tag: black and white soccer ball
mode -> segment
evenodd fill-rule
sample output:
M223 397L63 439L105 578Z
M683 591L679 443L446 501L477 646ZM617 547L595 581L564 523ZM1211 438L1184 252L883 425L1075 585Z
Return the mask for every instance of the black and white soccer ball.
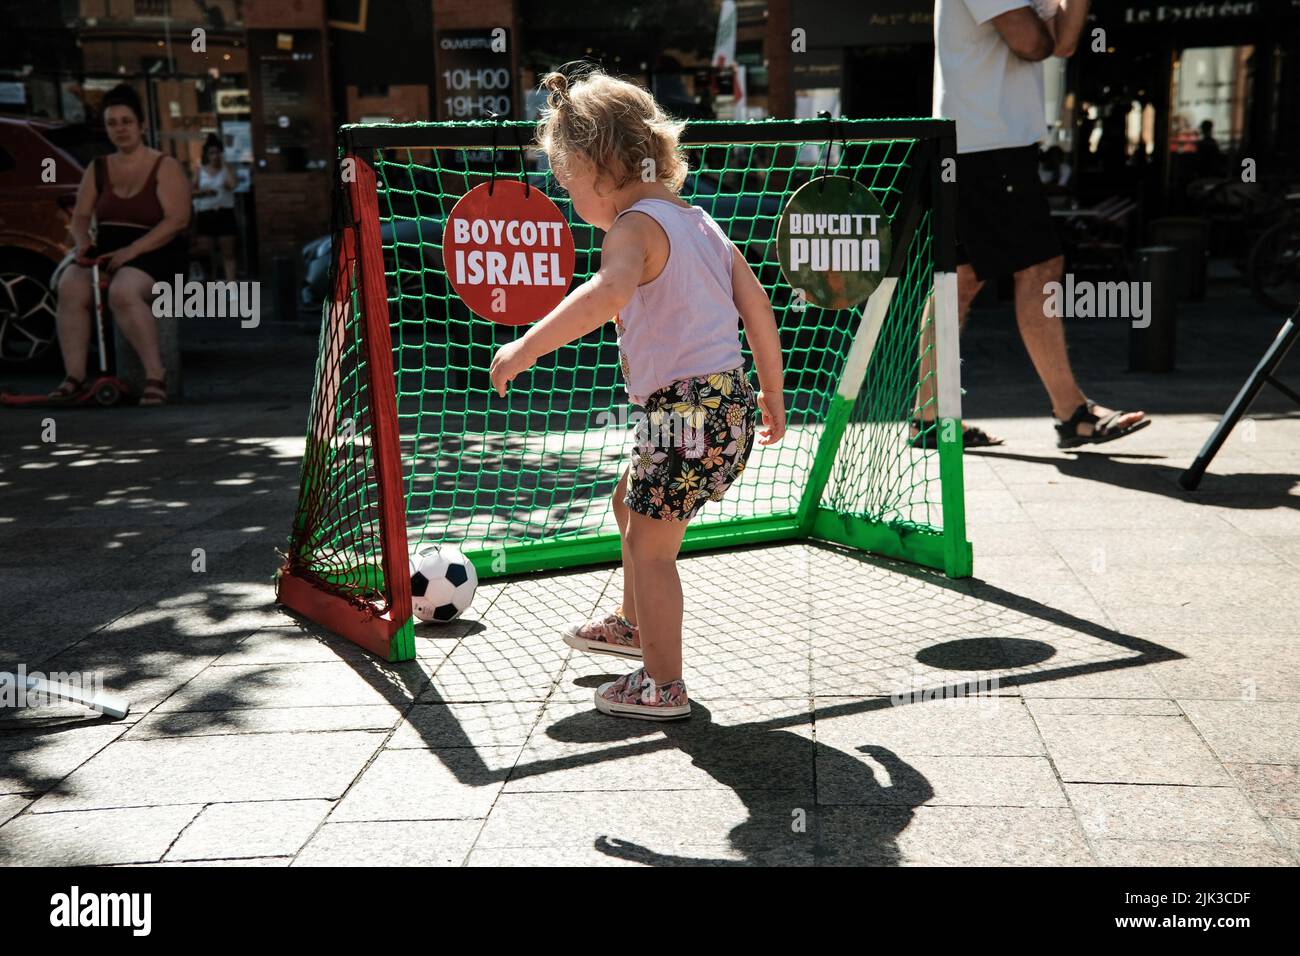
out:
M425 622L445 623L456 619L470 606L476 590L478 581L474 565L455 547L441 546L410 557L413 610L416 617Z

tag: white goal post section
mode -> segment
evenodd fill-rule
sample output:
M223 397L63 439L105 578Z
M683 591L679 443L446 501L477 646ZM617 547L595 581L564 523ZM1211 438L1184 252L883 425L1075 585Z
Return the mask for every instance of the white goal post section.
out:
M947 122L948 131L933 140L927 191L932 198L934 241L933 283L920 320L921 376L918 409L933 404L939 455L943 521L944 571L952 577L969 576L973 570L972 552L965 531L958 299L955 266L955 182L944 180L943 169L956 167L943 161L955 157L955 133ZM831 447L847 424L865 381L867 369L888 318L911 237L920 214L921 176L916 176L895 220L895 253L888 270L864 306L863 314L852 340L826 425L822 443ZM816 504L829 476L815 467L800 524L807 531L826 531L833 523L818 521ZM928 389L932 403L923 395Z

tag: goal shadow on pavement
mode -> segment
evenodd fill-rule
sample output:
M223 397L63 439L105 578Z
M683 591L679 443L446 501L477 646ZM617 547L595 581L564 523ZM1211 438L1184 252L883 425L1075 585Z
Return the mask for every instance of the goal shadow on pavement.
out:
M615 604L621 584L617 568L505 579L476 622L461 622L444 637L417 636L428 677L393 679L395 669L366 656L351 658L406 711L393 746L433 750L461 786L497 788L497 799L532 799L559 792L601 794L612 806L626 805L626 791L657 784L691 797L729 791L743 805L742 822L718 817L717 832L698 834L709 824L691 823L694 842L652 849L649 839L619 836L619 818L556 825L556 833L537 836L629 861L660 865L795 862L897 864L897 838L917 808L933 797L932 785L890 741L898 734L893 715L930 707L948 707L956 726L984 727L992 735L1021 709L1024 690L1063 681L1099 679L1184 655L1073 613L974 579L953 580L906 565L827 545L789 543L688 556L681 563L688 616L685 662L696 714L687 723L657 724L611 719L593 712L591 689L632 666L571 652L556 637L561 624ZM805 814L804 831L792 831L792 814Z

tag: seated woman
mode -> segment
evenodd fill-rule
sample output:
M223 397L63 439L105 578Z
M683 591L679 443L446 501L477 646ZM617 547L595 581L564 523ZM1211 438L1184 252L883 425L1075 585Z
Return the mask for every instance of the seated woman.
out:
M187 254L186 228L190 217L190 186L178 161L143 144L143 110L138 96L130 86L120 85L104 96L103 119L116 153L98 158L82 177L70 228L79 260L103 256L102 266L111 276L107 301L119 330L137 353L145 369L146 383L140 405L162 405L167 398L164 368L159 347L157 321L152 311L153 283L186 274ZM57 329L67 378L49 396L52 401L73 401L85 390L93 301L90 267L74 264L65 271L58 286ZM98 226L93 250L88 232L92 215Z

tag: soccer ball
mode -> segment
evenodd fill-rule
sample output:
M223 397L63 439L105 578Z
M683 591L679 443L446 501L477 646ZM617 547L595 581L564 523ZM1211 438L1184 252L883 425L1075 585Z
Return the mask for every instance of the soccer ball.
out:
M470 605L477 587L477 574L474 566L456 547L442 546L410 558L411 583L414 615L422 621L442 623L450 622L460 616Z

